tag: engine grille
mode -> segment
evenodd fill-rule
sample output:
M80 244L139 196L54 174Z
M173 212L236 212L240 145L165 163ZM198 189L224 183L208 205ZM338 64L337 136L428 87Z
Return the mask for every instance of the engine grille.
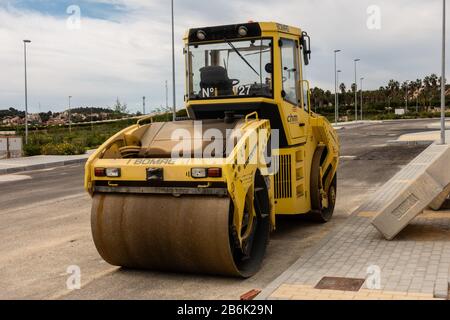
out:
M279 169L278 173L275 176L275 198L277 199L288 198L292 198L291 167L291 155L282 155L277 158L277 166Z

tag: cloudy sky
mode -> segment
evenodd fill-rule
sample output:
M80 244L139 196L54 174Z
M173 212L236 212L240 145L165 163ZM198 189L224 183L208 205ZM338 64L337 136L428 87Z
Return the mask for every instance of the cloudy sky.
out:
M146 96L152 108L165 104L165 80L171 80L170 0L16 0L0 0L0 109L11 107L23 109L23 39L33 40L28 48L29 82L29 111L34 112L49 110L58 111L66 108L68 95L73 95L73 105L112 106L117 96L133 111L140 110L142 96ZM365 88L377 88L393 77L400 81L421 78L428 74L440 72L441 0L282 0L278 1L218 0L175 0L178 106L182 105L182 97L184 89L182 43L183 33L190 27L237 23L249 21L275 21L300 27L309 32L312 38L313 58L305 73L313 85L329 89L334 88L333 62L333 49L342 49L338 59L339 68L342 72L341 80L349 86L354 80L353 59L360 58L359 72L365 79ZM79 25L77 7L80 11ZM378 22L377 7L380 14Z

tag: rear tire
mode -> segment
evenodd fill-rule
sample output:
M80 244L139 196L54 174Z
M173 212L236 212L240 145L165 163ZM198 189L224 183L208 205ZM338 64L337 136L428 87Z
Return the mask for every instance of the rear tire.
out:
M328 207L323 207L322 201L322 197L321 180L320 170L321 160L324 148L318 148L315 152L312 162L311 175L310 190L311 200L311 211L308 215L308 217L317 222L324 223L330 221L334 212L335 205L336 201L337 189L337 175L334 176L329 188L327 191L328 203Z

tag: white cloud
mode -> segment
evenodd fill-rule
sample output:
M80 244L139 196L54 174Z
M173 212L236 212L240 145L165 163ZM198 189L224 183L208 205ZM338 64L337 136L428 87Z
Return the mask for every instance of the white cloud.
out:
M141 96L146 95L152 106L165 105L164 81L171 79L170 7L168 1L158 0L103 0L95 1L125 6L129 10L114 21L99 20L82 17L82 30L70 30L66 28L66 18L62 16L56 17L34 12L12 9L0 9L0 91L0 108L14 106L23 109L23 39L28 38L34 41L29 47L29 81L30 111L37 111L39 101L44 109L62 110L67 103L67 96L72 94L75 105L111 105L117 96L135 110L140 106ZM421 77L432 72L439 73L441 1L399 0L395 1L379 0L328 0L242 1L176 0L176 39L178 104L181 105L184 88L184 61L181 52L183 34L188 27L235 23L251 20L257 21L270 20L302 27L312 35L313 58L306 73L314 85L330 89L334 87L332 50L336 48L344 50L339 56L339 68L343 70L342 79L349 85L353 80L353 57L361 58L359 69L366 79L365 87L375 88L384 84L391 78L402 80ZM381 31L368 30L366 26L366 10L369 5L380 5L382 22Z

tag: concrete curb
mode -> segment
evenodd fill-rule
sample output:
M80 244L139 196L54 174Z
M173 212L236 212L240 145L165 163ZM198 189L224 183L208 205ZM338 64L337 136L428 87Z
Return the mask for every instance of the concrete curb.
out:
M390 140L386 142L389 145L430 145L434 143L436 141L434 140L416 140L406 141L394 140Z
M84 159L79 159L65 160L47 163L43 163L39 164L22 166L15 167L4 169L0 169L0 175L10 174L22 172L35 170L39 170L51 168L66 166L66 165L79 164L85 163L87 160L87 158L82 158Z

